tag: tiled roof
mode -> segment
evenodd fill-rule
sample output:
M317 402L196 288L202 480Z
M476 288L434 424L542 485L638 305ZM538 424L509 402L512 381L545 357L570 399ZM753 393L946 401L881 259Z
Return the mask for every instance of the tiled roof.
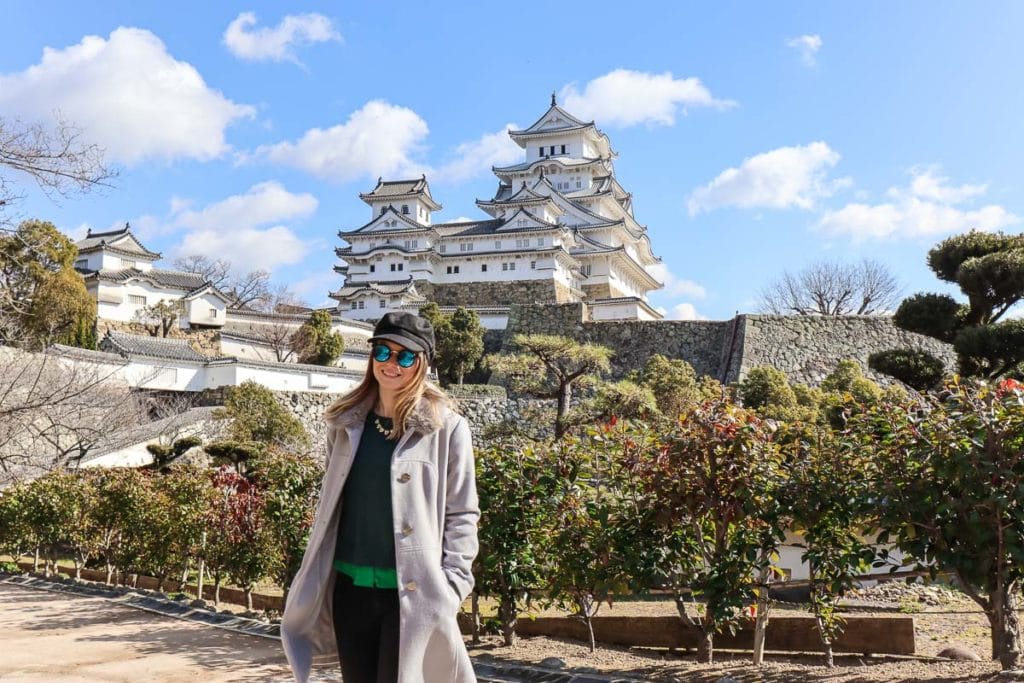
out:
M99 344L101 350L117 353L126 358L136 356L203 363L210 361L211 357L203 355L194 349L187 340L154 337L128 334L110 331Z
M368 291L386 295L391 295L400 294L412 291L415 295L415 286L411 275L408 279L398 282L371 282L347 284L335 292L328 295L333 298L348 298L361 292Z
M119 252L135 254L153 259L159 258L161 254L147 250L131 232L130 225L126 223L125 227L117 230L101 232L93 232L90 228L86 237L76 243L79 253L94 250L103 246Z
M124 282L134 279L148 279L161 286L183 290L189 292L206 286L208 281L201 274L159 269L155 268L147 271L143 271L136 269L110 270L103 270L98 272L98 277L103 280Z
M383 181L380 177L375 188L370 193L361 193L359 197L369 204L383 200L411 197L418 195L428 203L433 210L439 210L442 206L436 203L431 196L425 176L418 179L391 181Z
M512 137L541 133L567 131L594 126L594 122L585 122L573 116L553 102L548 110L536 121L530 126L524 130L508 131ZM547 121L553 116L557 119L561 119L561 123L553 125Z

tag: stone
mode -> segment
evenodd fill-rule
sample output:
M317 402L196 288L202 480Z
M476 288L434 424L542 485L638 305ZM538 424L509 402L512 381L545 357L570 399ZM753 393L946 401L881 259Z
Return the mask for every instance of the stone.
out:
M938 656L954 660L963 661L982 661L980 656L965 646L954 644L945 648L938 653Z
M715 683L740 683L737 680L729 676L725 676L716 680Z
M552 668L559 669L564 668L566 665L565 661L559 658L555 657L547 657L540 662L540 666L548 668Z

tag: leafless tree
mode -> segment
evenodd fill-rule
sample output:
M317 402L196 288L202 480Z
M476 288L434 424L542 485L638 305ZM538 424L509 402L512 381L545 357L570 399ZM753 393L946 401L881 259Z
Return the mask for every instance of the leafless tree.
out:
M899 301L901 287L897 278L886 265L874 260L864 259L858 264L849 264L833 261L823 261L812 264L797 273L785 272L760 292L759 311L779 315L834 316L857 315L877 315L892 311Z
M231 263L225 259L212 259L206 255L195 254L175 259L174 263L176 268L182 271L201 275L216 288L223 290L230 289Z
M105 364L81 362L54 352L31 353L8 347L0 347L0 487L18 479L31 478L57 468L76 465L100 444L109 432L120 427L143 422L147 419L143 408L126 383L117 378L117 367Z
M235 274L231 262L223 258L212 259L204 255L189 255L175 259L175 267L183 271L200 274L231 299L229 305L234 308L249 308L257 310L266 310L267 306L272 305L273 295L270 283L270 273L265 270L257 269L244 274Z
M269 294L260 309L268 314L267 319L251 326L252 336L271 347L278 362L288 362L296 359L304 351L297 333L302 324L287 316L298 310L306 308L304 302L291 290L285 285L277 285Z
M81 139L81 131L61 117L58 111L52 126L39 122L27 122L0 116L0 228L8 229L18 221L8 213L11 207L24 197L15 177L25 175L36 183L43 192L53 200L68 196L74 192L86 193L99 187L108 187L118 172L105 164L104 150L93 144L86 144Z

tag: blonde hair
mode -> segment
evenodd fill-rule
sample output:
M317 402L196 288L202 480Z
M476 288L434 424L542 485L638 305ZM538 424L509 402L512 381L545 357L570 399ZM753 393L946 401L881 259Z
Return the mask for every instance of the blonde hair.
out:
M387 438L397 441L405 432L408 419L416 409L421 398L427 399L434 418L438 418L438 412L442 406L451 406L451 401L444 391L426 379L428 364L424 355L420 355L415 372L410 381L396 393L395 414L393 418L393 427ZM347 411L378 395L379 385L373 372L373 365L375 361L371 358L368 363L364 377L358 385L349 393L341 397L329 406L324 413L325 420L330 421Z

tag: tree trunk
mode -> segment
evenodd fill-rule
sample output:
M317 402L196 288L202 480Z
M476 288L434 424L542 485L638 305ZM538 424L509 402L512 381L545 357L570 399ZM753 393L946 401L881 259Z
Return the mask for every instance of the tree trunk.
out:
M557 400L557 412L555 428L555 435L556 439L560 439L564 434L566 430L565 422L568 414L568 410L571 399L571 385L565 384L560 387L560 389Z
M1010 586L994 592L990 595L991 609L987 615L990 621L993 659L998 659L1003 670L1019 669L1022 663L1020 640L1019 618L1017 613L1018 601L1016 586Z
M249 612L253 611L253 603L252 596L253 588L250 584L244 588L245 597L246 601L246 607Z
M112 580L114 570L114 566L108 561L106 564L106 572L105 585L110 585Z
M714 634L710 624L704 624L702 636L699 640L697 647L697 662L710 664L713 663L713 642Z
M215 574L214 577L214 582L215 586L214 593L214 603L215 607L219 607L220 599L220 592L221 582L220 577Z
M752 664L759 666L763 664L763 659L769 608L768 591L768 585L771 580L771 572L769 568L763 568L760 573L759 582L759 588L755 605L755 621Z
M500 618L502 627L503 642L505 646L515 646L517 637L516 632L517 614L514 596L505 595L500 598L499 607Z
M481 641L481 623L479 607L479 597L476 591L473 591L471 598L472 636L471 643L475 645L479 644Z
M35 546L33 561L33 572L38 574L39 559L40 555L40 551L39 544Z

